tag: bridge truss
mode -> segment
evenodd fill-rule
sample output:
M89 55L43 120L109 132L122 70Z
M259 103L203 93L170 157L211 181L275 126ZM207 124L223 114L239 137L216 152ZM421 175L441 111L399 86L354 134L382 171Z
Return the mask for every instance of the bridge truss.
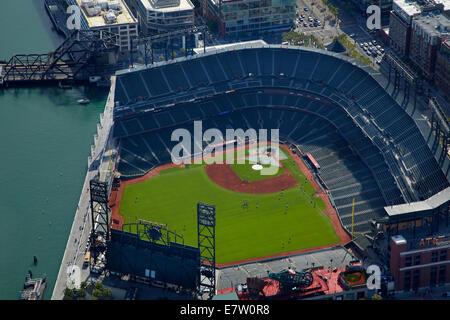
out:
M46 54L19 54L14 56L2 66L2 73L0 76L5 84L17 81L24 82L42 81L75 80L86 80L90 75L103 68L96 63L98 58L109 52L118 53L118 40L117 35L109 32L98 30L76 30L54 51Z

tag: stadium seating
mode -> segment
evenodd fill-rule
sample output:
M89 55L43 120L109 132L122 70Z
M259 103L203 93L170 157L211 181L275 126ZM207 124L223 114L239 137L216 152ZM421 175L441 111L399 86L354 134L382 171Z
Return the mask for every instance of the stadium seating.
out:
M117 77L115 99L121 108L116 111L114 135L121 139L122 146L118 170L125 176L142 175L156 165L170 161L171 132L178 127L192 129L188 121L203 120L205 125L216 127L224 132L228 128L279 128L282 138L297 145L300 149L313 155L321 166L320 175L329 188L344 226L348 227L351 204L354 198L357 205L357 231L365 231L369 227L364 222L383 216L383 205L417 200L440 191L450 185L414 122L369 74L352 63L338 57L307 50L276 48L244 48L208 55L134 72L124 72ZM150 103L167 109L134 114L127 118L127 104L139 111L138 99L144 99L146 109ZM405 171L413 183L414 191L408 186L403 177ZM271 92L268 88L278 88L279 92Z

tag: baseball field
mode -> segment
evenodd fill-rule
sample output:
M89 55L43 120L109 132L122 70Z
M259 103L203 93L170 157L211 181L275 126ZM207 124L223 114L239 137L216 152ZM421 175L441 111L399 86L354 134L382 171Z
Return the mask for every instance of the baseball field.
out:
M197 246L197 221L196 210L198 202L216 205L216 264L224 264L305 249L320 247L336 244L340 242L330 219L324 212L326 208L324 201L319 197L314 196L317 192L287 151L280 148L280 170L273 176L261 176L251 167L258 161L253 158L251 149L246 150L246 164L224 165L189 165L185 167L174 167L160 171L158 175L137 183L128 183L124 186L118 209L124 223L134 223L139 219L166 224L169 229L183 235L185 244Z

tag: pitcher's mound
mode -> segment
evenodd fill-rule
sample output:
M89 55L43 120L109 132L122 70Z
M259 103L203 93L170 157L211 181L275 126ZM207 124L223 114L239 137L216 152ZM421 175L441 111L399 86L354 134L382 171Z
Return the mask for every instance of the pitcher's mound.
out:
M254 164L256 165L252 165L252 169L256 171L259 171L263 169L263 166L259 164Z
M236 174L230 166L226 164L211 164L206 166L206 172L210 179L217 184L222 187L235 192L258 194L264 194L278 192L288 189L298 184L297 180L288 172L278 176L269 178L262 180L251 182L242 181Z

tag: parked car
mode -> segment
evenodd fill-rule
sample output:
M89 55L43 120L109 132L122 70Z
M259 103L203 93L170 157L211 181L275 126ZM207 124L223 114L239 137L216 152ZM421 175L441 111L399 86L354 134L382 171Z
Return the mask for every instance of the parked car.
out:
M306 13L308 10L308 9L305 5L304 10Z
M306 23L303 24L304 27L308 27L308 24Z
M377 41L375 40L373 40L372 43L373 45L377 45Z

